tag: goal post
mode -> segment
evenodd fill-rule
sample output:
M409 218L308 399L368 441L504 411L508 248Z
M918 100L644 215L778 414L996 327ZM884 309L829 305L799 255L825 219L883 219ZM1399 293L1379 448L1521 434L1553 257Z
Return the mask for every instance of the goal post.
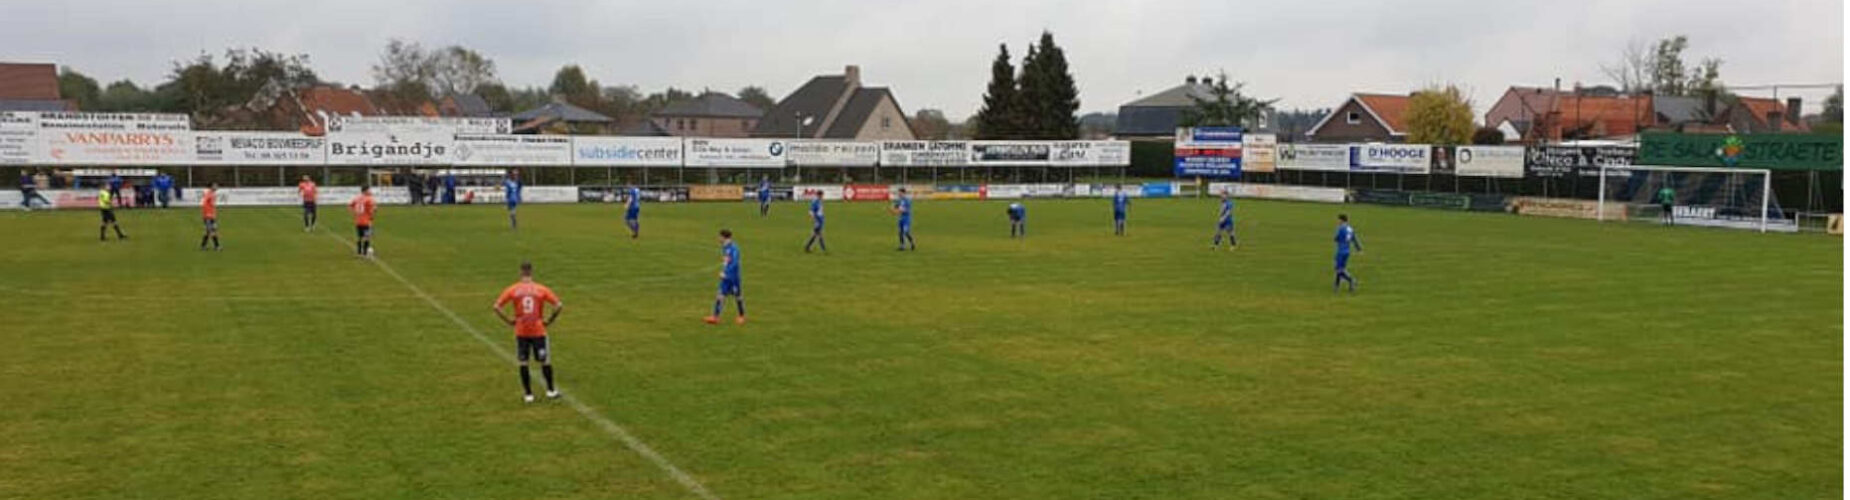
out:
M1670 225L1685 225L1788 232L1797 231L1797 225L1782 212L1772 188L1772 171L1764 169L1631 165L1612 165L1599 167L1598 219L1652 222Z

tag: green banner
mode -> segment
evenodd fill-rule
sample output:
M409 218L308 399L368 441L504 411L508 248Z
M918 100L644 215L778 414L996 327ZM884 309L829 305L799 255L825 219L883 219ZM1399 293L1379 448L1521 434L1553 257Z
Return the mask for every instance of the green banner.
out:
M1822 170L1839 171L1843 169L1843 138L1835 135L1795 134L1687 134L1656 132L1643 133L1636 163L1641 165L1760 168L1776 170Z

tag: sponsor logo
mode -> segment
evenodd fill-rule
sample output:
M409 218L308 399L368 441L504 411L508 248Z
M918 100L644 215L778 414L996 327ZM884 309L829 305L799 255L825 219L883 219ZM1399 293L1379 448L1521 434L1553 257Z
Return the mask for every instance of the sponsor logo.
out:
M591 160L678 160L682 152L677 148L650 148L642 149L620 145L615 147L597 146L582 146L577 149L578 158Z
M376 144L364 141L353 143L332 142L329 146L329 154L333 156L358 156L375 158L396 157L430 158L445 156L447 148L440 144L430 144L420 141L408 143L398 143L394 137L392 143Z

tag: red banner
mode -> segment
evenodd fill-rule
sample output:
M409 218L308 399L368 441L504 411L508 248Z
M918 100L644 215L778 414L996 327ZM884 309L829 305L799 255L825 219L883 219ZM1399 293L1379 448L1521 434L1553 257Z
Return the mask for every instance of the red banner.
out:
M1242 158L1242 150L1238 148L1183 148L1179 147L1174 150L1175 157L1215 157L1238 158Z
M843 198L852 201L882 201L891 199L888 185L845 185L843 188Z

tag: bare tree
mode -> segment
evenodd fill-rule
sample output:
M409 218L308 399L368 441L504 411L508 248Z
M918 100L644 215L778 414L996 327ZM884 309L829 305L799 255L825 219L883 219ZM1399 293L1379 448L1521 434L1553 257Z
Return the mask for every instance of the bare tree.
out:
M1624 93L1635 93L1649 89L1651 85L1651 72L1653 68L1653 55L1648 43L1640 39L1634 38L1625 45L1617 61L1600 65L1601 72L1614 81Z

